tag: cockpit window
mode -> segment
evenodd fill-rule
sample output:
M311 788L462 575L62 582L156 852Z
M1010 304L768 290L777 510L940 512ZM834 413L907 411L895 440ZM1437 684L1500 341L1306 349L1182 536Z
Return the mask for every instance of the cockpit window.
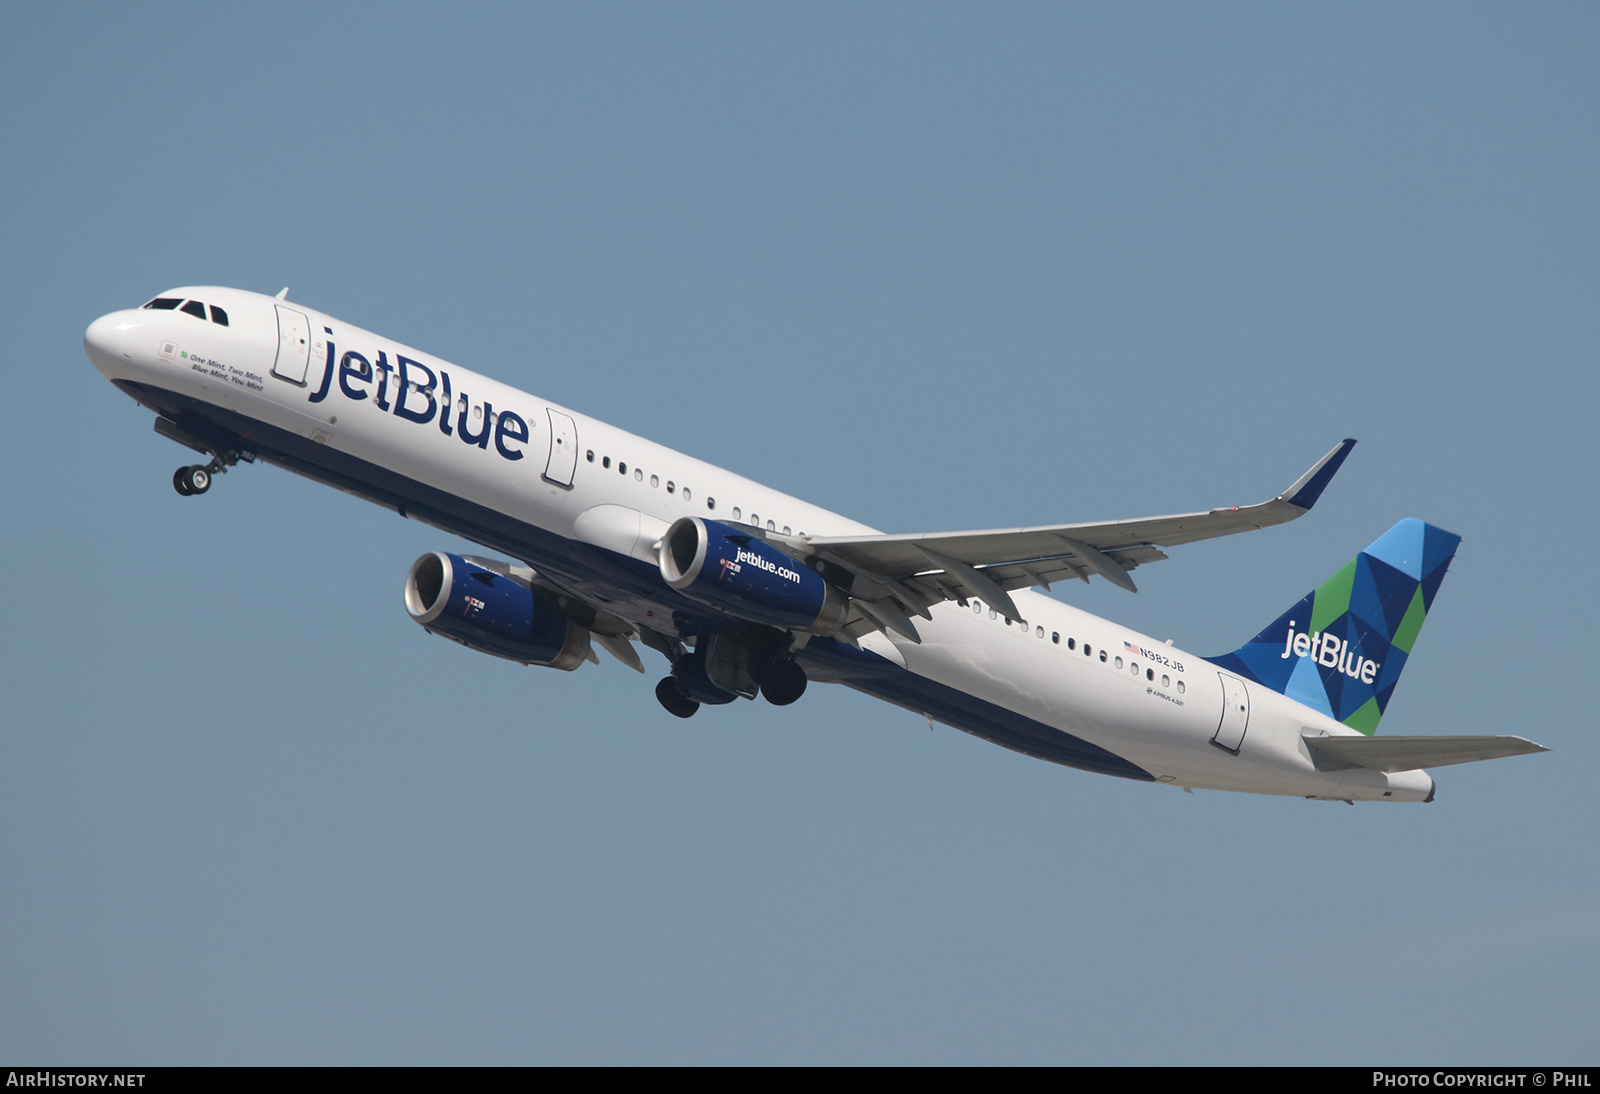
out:
M212 321L220 325L229 326L227 313L221 308L211 304L210 309Z
M184 304L180 310L202 320L206 319L206 312L204 304L198 301L191 300Z
M181 298L155 298L143 306L144 309L163 310L175 310L182 301Z

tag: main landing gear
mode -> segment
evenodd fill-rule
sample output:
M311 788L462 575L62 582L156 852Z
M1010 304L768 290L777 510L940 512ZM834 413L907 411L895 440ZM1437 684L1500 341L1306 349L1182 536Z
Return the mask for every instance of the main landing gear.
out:
M783 706L791 704L798 700L806 690L807 678L802 668L793 659L784 659L771 664L762 676L760 684L760 693L772 705Z
M720 704L733 701L736 693L726 692L711 684L711 691L701 691L699 699L691 692L691 688L704 688L711 681L698 679L692 668L692 654L685 654L674 667L674 674L659 680L655 690L656 698L668 712L679 718L689 718L695 714L704 701ZM759 693L775 706L791 705L802 696L807 686L807 678L803 669L793 659L783 658L768 665L760 678ZM754 698L754 688L742 693L748 698Z
M697 712L701 704L683 693L675 677L667 676L658 683L655 690L656 698L668 712L679 718L687 719Z

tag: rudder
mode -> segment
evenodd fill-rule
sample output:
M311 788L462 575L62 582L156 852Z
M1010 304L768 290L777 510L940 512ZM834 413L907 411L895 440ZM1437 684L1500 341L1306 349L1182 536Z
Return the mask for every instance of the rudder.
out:
M1208 659L1225 669L1322 712L1364 734L1374 734L1461 538L1412 517L1402 520L1236 652Z

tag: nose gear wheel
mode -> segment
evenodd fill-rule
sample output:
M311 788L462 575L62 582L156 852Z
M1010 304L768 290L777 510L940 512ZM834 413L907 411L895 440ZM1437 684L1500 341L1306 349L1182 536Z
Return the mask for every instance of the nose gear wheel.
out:
M173 484L175 489L181 496L191 496L205 493L211 487L213 472L211 468L197 464L180 468L174 473Z

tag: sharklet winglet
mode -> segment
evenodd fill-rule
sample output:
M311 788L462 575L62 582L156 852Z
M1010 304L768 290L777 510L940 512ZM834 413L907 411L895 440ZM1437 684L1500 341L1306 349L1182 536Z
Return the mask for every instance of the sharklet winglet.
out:
M1345 438L1286 490L1278 499L1305 510L1311 509L1357 443L1354 438Z

